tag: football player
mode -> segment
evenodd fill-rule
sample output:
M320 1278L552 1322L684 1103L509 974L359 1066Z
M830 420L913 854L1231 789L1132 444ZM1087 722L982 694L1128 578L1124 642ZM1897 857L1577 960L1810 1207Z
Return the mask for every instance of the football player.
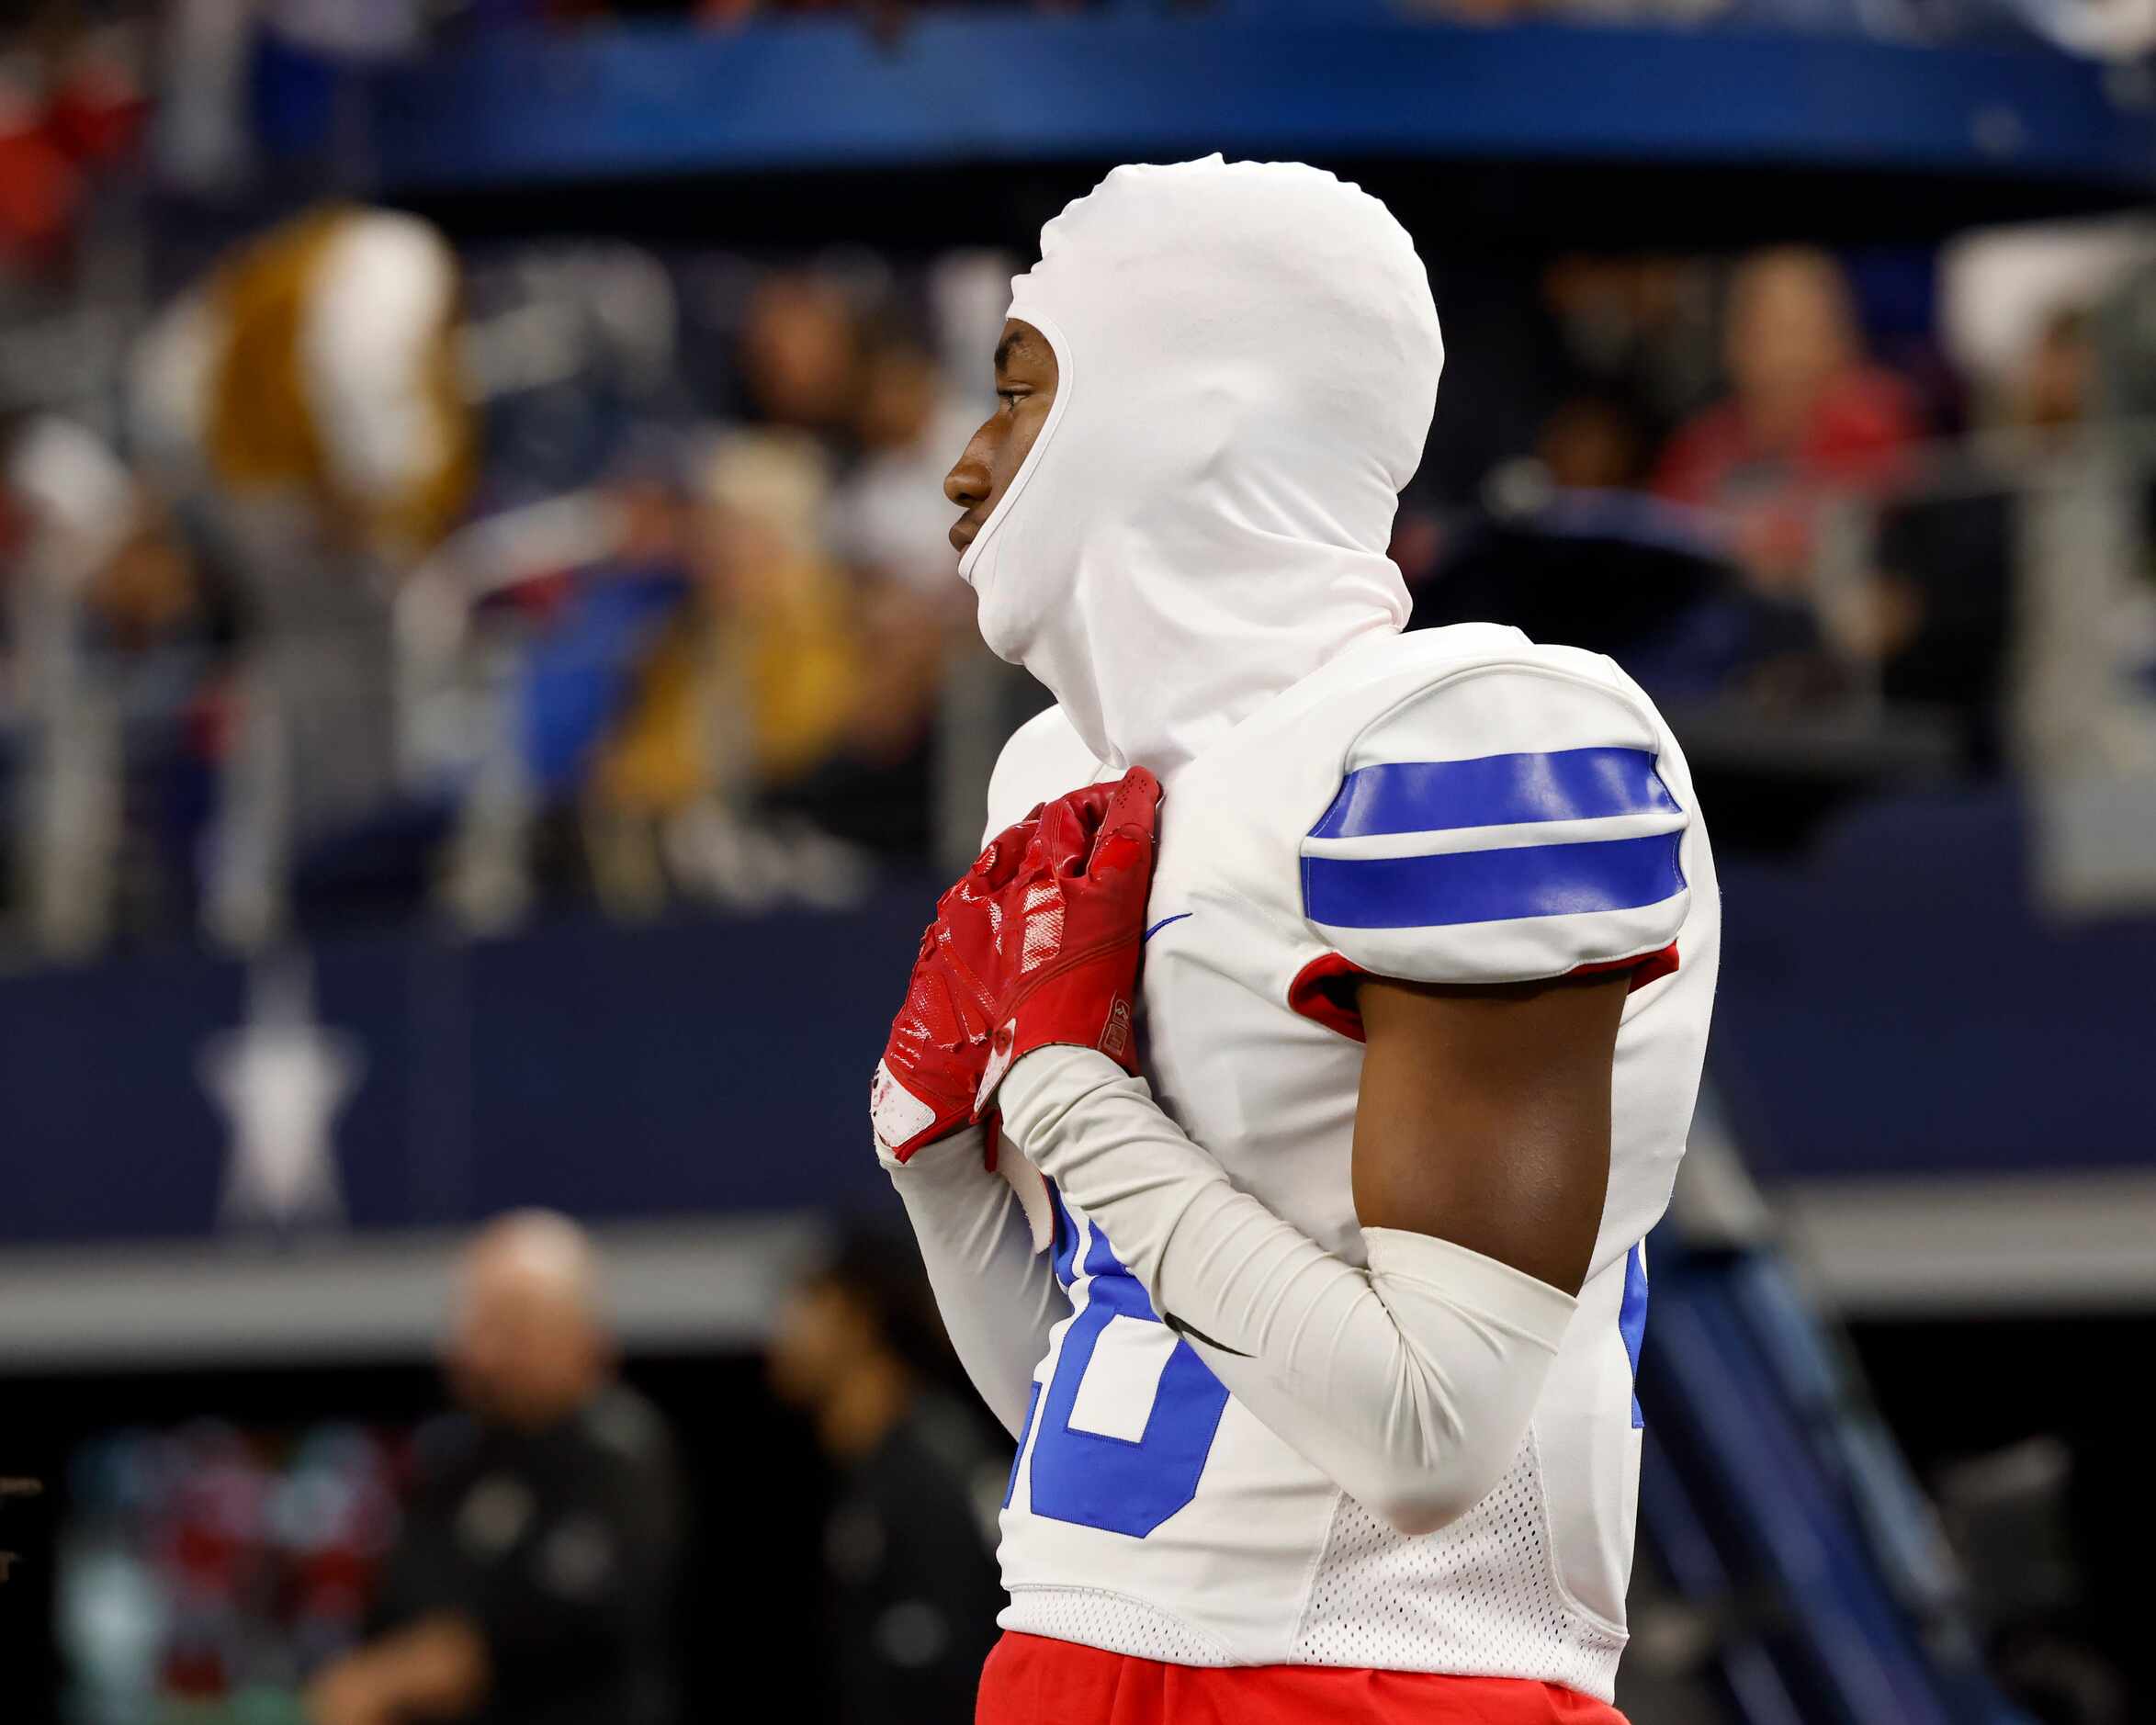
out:
M1612 1721L1642 1440L1632 1383L1648 1299L1642 1239L1664 1211L1694 1105L1714 987L1719 924L1713 866L1685 758L1647 696L1609 660L1481 624L1402 635L1408 596L1387 550L1397 498L1424 448L1443 355L1428 279L1408 236L1379 201L1318 170L1220 160L1120 168L1043 231L1041 262L1018 279L995 363L998 402L946 481L985 638L1058 697L1010 741L992 780L988 850L938 907L871 1097L875 1130L965 1368L1019 1445L1001 1521L1007 1607L977 1703L982 1725L1322 1720Z

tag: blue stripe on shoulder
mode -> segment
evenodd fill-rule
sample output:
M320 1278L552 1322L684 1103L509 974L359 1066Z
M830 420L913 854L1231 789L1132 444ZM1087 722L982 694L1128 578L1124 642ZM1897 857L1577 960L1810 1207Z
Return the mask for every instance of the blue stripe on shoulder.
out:
M1313 922L1338 928L1407 928L1445 926L1625 909L1663 902L1687 886L1679 860L1680 831L1635 838L1374 859L1304 858L1302 864L1304 912Z
M1349 772L1339 793L1308 836L1315 838L1344 838L1539 821L1583 819L1644 812L1676 812L1678 806L1657 774L1654 753L1635 748L1593 747L1551 752L1502 754L1458 761L1381 763Z

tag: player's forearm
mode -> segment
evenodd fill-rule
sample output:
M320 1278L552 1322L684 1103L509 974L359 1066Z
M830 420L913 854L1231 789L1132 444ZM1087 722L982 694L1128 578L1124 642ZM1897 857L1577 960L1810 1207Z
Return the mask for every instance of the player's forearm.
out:
M976 1128L924 1146L903 1166L886 1160L915 1232L940 1312L960 1361L982 1400L1014 1438L1022 1432L1035 1368L1046 1353L1049 1330L1069 1309L1046 1257L1034 1255L1028 1225L1010 1186L982 1169L982 1133Z
M1000 1088L1006 1132L1105 1232L1120 1257L1237 1399L1342 1487L1406 1532L1427 1531L1462 1514L1493 1488L1518 1449L1575 1301L1509 1267L1439 1239L1387 1229L1366 1230L1367 1271L1343 1261L1228 1181L1219 1166L1157 1107L1146 1085L1091 1051L1056 1047L1027 1056Z

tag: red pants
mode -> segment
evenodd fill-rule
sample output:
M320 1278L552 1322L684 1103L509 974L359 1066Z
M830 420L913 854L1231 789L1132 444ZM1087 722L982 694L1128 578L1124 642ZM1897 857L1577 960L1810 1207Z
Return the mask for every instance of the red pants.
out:
M1021 1633L1006 1632L986 1661L975 1725L1627 1725L1621 1714L1606 1704L1554 1685L1532 1681L1314 1666L1201 1668L1179 1666Z

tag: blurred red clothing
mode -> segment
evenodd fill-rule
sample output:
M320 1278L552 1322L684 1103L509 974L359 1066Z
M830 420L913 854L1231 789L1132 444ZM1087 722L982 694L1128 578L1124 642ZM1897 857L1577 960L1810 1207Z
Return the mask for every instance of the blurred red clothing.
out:
M1770 473L1800 485L1871 485L1892 479L1903 450L1921 436L1921 421L1909 389L1892 373L1868 367L1850 370L1821 389L1796 435L1773 445L1761 437L1739 399L1726 400L1688 421L1666 444L1653 482L1656 493L1676 502L1706 505L1727 500L1732 490Z
M0 263L11 256L48 262L68 237L82 200L84 168L104 165L127 153L142 130L148 105L130 69L95 39L51 68L24 57L0 67Z
M80 201L80 177L73 162L56 141L40 114L20 127L4 110L6 92L0 90L0 264L12 258L42 259L55 252L70 229Z

